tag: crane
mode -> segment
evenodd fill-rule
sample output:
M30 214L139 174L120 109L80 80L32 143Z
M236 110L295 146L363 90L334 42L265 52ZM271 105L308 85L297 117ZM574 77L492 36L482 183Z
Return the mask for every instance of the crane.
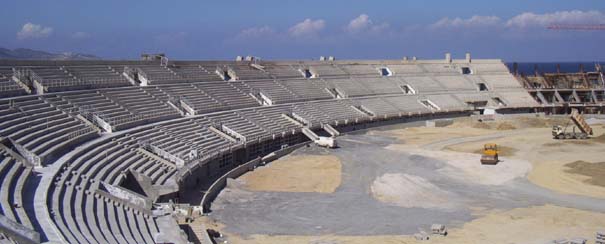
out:
M552 24L548 26L547 25L547 29L554 30L570 30L589 31L601 31L605 30L605 24L597 24L593 25L583 24Z

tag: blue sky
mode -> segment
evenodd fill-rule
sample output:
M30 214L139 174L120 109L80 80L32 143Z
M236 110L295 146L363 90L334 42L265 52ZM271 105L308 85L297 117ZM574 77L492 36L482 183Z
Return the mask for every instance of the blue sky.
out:
M570 24L605 24L605 1L568 0L562 1L550 0L468 1L417 1L309 0L301 1L285 0L163 1L73 0L8 0L0 10L0 47L13 48L23 47L58 52L72 51L93 54L110 59L133 59L143 52L164 52L172 59L232 59L238 55L253 55L268 59L315 59L322 55L333 55L340 59L398 59L404 56L417 56L421 58L440 58L448 51L460 59L468 50L476 58L501 58L507 61L588 61L603 60L605 31L547 31L546 26L553 23Z

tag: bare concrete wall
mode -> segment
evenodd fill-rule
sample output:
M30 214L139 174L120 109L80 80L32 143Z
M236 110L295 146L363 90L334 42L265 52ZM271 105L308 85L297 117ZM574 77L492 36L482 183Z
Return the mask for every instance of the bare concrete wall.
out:
M303 142L274 152L262 158L258 157L231 170L215 181L206 192L202 200L202 205L205 213L210 211L211 202L216 198L220 191L226 187L228 179L233 179L238 177L249 171L254 170L259 164L274 160L288 154L296 149L308 144L310 142Z

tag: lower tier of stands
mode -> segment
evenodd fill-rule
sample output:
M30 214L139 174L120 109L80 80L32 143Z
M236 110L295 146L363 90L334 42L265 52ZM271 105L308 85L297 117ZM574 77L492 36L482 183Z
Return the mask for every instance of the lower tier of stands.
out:
M31 223L34 217L29 214L31 211L25 211L26 204L24 198L26 192L26 185L32 173L32 167L14 152L2 145L0 148L0 233L5 232L7 239L15 240L40 241L40 235L34 231L34 225Z

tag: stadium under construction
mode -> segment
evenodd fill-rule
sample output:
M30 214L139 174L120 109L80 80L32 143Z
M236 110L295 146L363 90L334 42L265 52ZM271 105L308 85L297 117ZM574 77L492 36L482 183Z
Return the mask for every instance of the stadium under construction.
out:
M603 144L597 144L605 111L605 82L600 65L592 72L522 75L510 69L499 59L472 59L470 54L455 60L448 52L443 59L427 60L406 57L399 60L336 60L333 56L312 61L274 61L242 56L233 61L174 61L160 54L144 55L140 61L66 61L0 60L0 233L0 243L215 243L219 240L234 243L267 243L385 243L398 238L414 243L429 234L417 231L437 223L449 226L451 235L434 237L435 243L474 243L460 236L471 236L464 228L480 220L478 209L513 211L520 208L554 205L604 215L605 195L590 195L605 186L587 183L586 178L570 178L579 188L555 188L556 180L540 178L539 172L553 168L522 157L560 147L575 155L582 154L595 164ZM583 115L596 132L589 140L556 140L551 137L551 125L564 126L573 110ZM497 140L503 159L498 165L480 165L477 152L481 143ZM588 228L575 227L573 234L593 238L597 228L605 228L599 221ZM307 170L314 164L323 169L273 183L266 180ZM267 170L279 170L283 161L316 156L293 168L286 167L271 175ZM311 181L323 186L329 178L332 185L324 189L298 189ZM516 241L548 241L562 236L539 237ZM542 149L533 148L533 138L541 138ZM506 156L507 145L518 153ZM329 156L334 164L320 164ZM289 190L271 188L291 184ZM478 236L475 243L491 242ZM561 174L567 172L562 159ZM560 231L553 227L546 235ZM532 138L517 138L535 133Z

